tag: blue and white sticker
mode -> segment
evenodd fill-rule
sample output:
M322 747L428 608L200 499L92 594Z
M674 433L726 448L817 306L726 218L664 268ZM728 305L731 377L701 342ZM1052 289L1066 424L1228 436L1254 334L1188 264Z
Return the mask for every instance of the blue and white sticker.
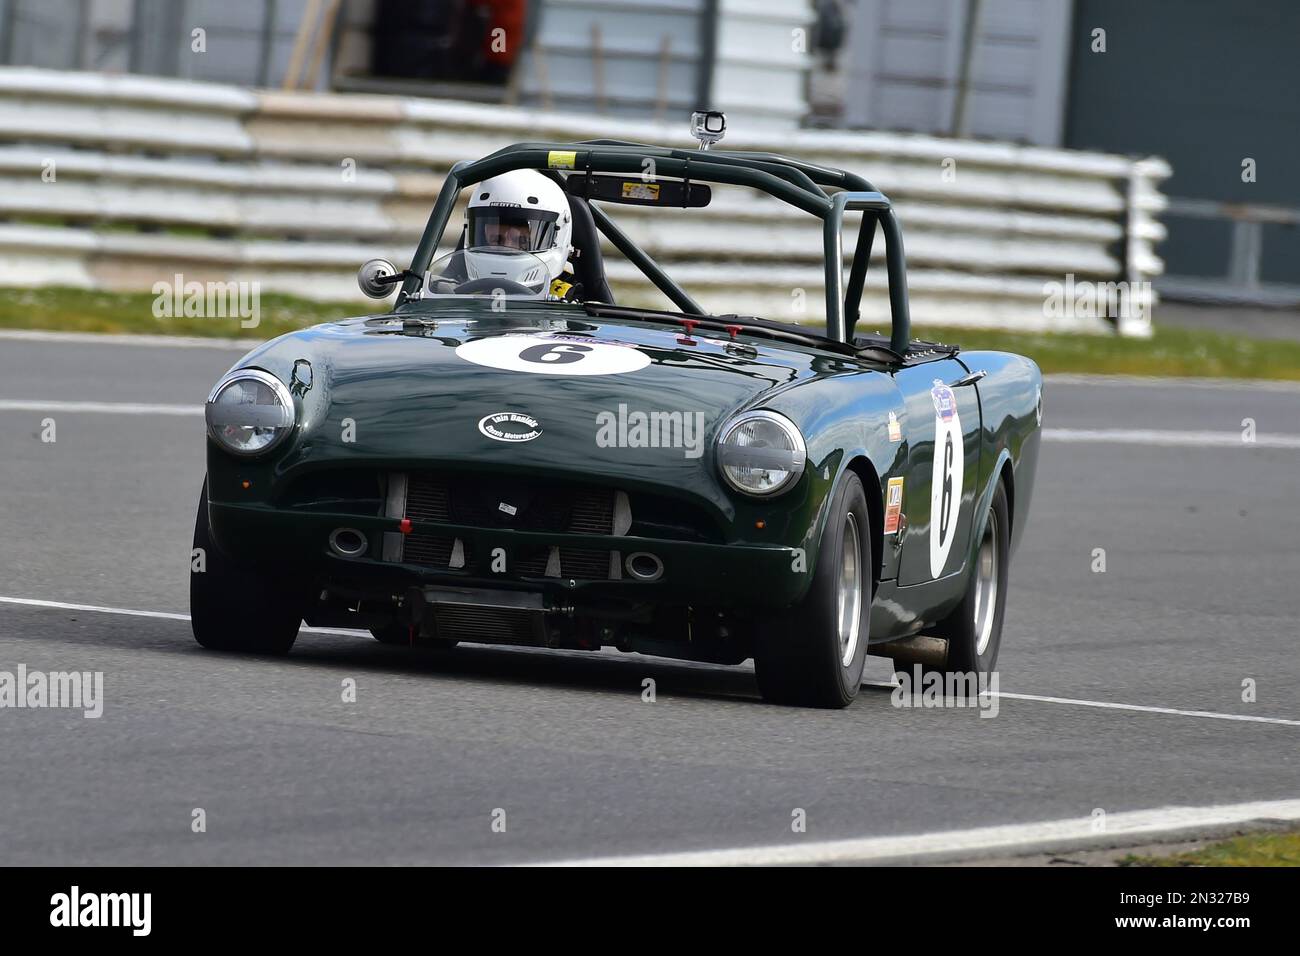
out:
M507 335L482 338L463 343L456 348L457 356L472 363L503 370L537 374L584 376L620 374L636 371L650 364L650 355L630 345L609 343L577 336L539 335Z
M935 441L932 468L929 550L931 575L933 579L942 576L955 538L964 481L964 453L963 434L955 395L952 389L936 378L931 393L935 409Z
M935 378L931 392L932 400L936 410L936 414L944 421L950 421L956 414L956 396L952 389L940 380Z

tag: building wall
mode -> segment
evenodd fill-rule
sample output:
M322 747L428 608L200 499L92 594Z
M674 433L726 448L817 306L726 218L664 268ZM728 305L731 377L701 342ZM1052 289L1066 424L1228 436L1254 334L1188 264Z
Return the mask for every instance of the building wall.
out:
M58 69L151 74L260 86L279 86L283 82L297 31L309 0L0 0L0 63ZM195 29L203 29L202 50L195 49ZM318 80L325 80L324 67Z
M808 50L812 13L807 0L720 0L717 18L717 55L712 69L711 101L708 105L728 112L729 122L789 125L799 125L807 113L807 80L811 62Z
M848 127L890 129L956 135L957 94L967 17L973 0L851 0L849 35L840 56L842 109L841 122ZM1061 143L1072 0L979 0L966 135L1052 146Z
M531 0L531 37L509 39L529 44L509 92L499 81L494 92L446 84L426 92L450 98L501 100L631 118L659 117L679 124L701 104L729 110L739 124L799 125L807 112L807 30L812 13L809 0ZM141 73L269 87L281 86L308 0L0 0L0 64ZM345 87L381 91L385 83L409 93L420 92L418 85L379 77L373 58L376 0L345 0L338 16L338 33L311 88L328 87L331 65ZM422 3L425 19L443 15L434 0L409 0ZM193 50L195 28L204 29L206 52Z
M1212 0L1078 0L1066 144L1075 147L1129 153L1157 152L1169 159L1174 171L1165 188L1171 197L1300 207L1295 168L1300 149L1300 5L1293 0L1252 0L1228 5ZM1167 273L1174 275L1223 276L1230 251L1230 224L1169 215L1169 237L1162 248ZM1263 226L1262 281L1300 285L1300 231L1292 226ZM1093 53L1089 41L1094 28L1106 29L1106 53ZM1254 158L1258 176L1254 183L1242 182L1242 160Z
M672 122L684 122L691 110L704 105L722 109L739 125L799 125L807 111L806 82L809 62L805 38L812 11L804 0L543 0L536 49L526 56L522 78L523 102L640 118L661 117Z
M535 48L526 53L521 77L522 103L634 117L654 116L662 99L665 115L679 116L694 107L697 87L697 75L706 37L703 0L543 0L536 29Z

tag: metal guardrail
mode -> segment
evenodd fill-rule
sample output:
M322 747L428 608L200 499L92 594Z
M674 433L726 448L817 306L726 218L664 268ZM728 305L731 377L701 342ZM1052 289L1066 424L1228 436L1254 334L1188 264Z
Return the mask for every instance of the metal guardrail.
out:
M1159 290L1170 298L1201 302L1290 307L1300 306L1300 285L1262 282L1261 277L1265 225L1278 225L1294 227L1300 225L1300 208L1169 197L1167 214L1171 217L1227 222L1231 227L1227 272L1222 278L1212 278L1170 275L1162 277L1157 285Z
M0 68L0 285L65 284L94 288L146 288L179 272L199 281L259 281L264 288L321 298L360 299L353 277L359 263L378 254L408 263L443 178L453 164L519 141L607 138L690 147L685 123L668 125L400 97L273 92L152 78ZM807 130L781 134L732 130L727 148L773 151L863 174L890 194L904 230L914 322L928 324L1100 330L1114 327L1104 319L1046 309L1047 285L1070 282L1134 283L1137 297L1163 266L1153 247L1165 236L1157 217L1166 206L1157 184L1171 172L1165 161L898 134ZM716 311L822 321L821 223L797 209L745 190L717 191L709 209L660 211L620 206L617 221L705 306ZM661 305L657 292L615 254L607 260L611 284L621 302ZM882 273L872 265L859 328L887 325L889 305ZM843 233L846 263L856 247L856 220ZM872 256L883 266L881 243ZM1142 332L1140 321L1121 330Z

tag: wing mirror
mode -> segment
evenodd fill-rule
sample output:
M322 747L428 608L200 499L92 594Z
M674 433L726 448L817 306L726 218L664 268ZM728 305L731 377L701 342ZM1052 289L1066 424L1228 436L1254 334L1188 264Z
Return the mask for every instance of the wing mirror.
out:
M387 259L377 258L365 262L358 271L357 281L362 292L370 298L385 298L391 293L393 285L401 281L400 271Z

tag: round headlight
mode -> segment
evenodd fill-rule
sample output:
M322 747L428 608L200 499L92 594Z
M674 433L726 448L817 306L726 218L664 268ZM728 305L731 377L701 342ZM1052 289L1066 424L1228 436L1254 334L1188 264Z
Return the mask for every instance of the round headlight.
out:
M279 379L263 371L254 369L241 369L230 373L219 382L210 395L204 412L210 436L227 451L239 455L256 455L270 450L292 431L295 421L294 403L290 392Z
M718 439L718 461L724 478L736 490L751 496L770 496L792 486L803 472L807 456L805 442L797 427L783 416L765 409L741 413L725 426Z

